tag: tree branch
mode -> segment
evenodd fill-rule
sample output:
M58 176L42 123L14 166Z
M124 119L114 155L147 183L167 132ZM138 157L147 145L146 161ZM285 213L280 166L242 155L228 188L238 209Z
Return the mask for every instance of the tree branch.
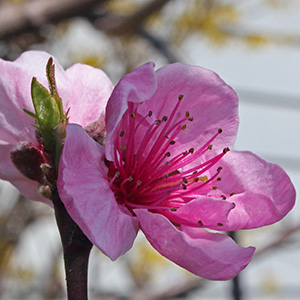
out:
M34 0L15 5L4 3L0 4L0 39L6 39L12 37L10 36L21 34L30 31L34 31L39 29L43 25L50 22L56 23L65 19L82 15L84 11L89 10L98 4L108 0L64 0L66 1L58 0Z
M149 16L158 11L170 0L152 0L142 6L129 16L121 17L123 16L114 15L110 14L103 18L98 20L94 24L97 29L102 30L110 34L117 35L122 35L134 32L136 32L140 27L147 19Z

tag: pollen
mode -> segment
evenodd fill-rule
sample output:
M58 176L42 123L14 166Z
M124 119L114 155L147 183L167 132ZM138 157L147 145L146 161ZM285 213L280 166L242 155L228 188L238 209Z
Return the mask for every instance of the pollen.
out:
M181 129L181 130L185 130L187 126L186 124L182 126Z

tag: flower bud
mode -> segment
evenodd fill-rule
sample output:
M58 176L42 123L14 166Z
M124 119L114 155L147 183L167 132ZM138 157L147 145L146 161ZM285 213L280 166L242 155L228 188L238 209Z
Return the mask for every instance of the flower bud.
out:
M23 175L32 180L42 183L45 181L45 176L40 166L47 162L42 151L31 143L25 142L20 142L10 153L10 157L13 163L16 167Z

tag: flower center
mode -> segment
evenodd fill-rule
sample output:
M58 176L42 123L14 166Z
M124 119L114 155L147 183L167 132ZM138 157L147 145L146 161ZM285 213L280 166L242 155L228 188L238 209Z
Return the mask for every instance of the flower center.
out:
M219 174L222 168L214 166L230 149L226 147L221 153L209 159L205 159L205 154L212 149L212 143L222 131L222 129L216 129L216 133L203 145L198 149L191 148L184 151L181 151L180 136L185 133L190 123L194 120L189 111L182 113L183 95L180 95L170 114L159 119L155 119L151 110L145 115L139 114L139 108L143 103L138 104L130 103L117 127L114 137L114 162L109 163L109 172L110 184L119 204L125 205L128 209L143 208L153 210L170 210L174 211L190 201L215 189L215 183L221 180ZM217 197L226 197L222 195Z

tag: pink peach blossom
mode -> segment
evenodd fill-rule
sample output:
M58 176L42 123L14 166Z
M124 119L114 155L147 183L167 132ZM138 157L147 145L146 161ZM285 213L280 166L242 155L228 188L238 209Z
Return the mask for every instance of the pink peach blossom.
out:
M41 196L38 192L38 182L25 177L15 166L12 162L10 156L11 151L16 147L22 147L23 144L30 145L31 149L40 150L42 146L37 140L34 126L33 128L34 120L22 110L25 109L34 112L30 90L32 78L36 77L38 81L46 87L48 86L46 74L46 66L50 55L46 53L37 51L24 52L14 63L0 59L0 68L1 72L0 81L0 103L1 107L0 114L0 178L9 181L18 188L21 193L31 199L45 202L49 201ZM54 61L56 70L55 75L59 93L63 101L65 109L71 107L69 115L71 122L79 124L84 127L91 126L91 123L104 117L105 106L113 87L112 83L102 71L85 65L77 64L64 71L57 61Z
M58 187L61 198L69 214L93 243L113 260L125 253L131 248L137 233L140 228L154 248L165 257L186 269L207 279L224 280L234 277L248 264L254 253L254 247L242 248L226 235L212 231L228 231L260 227L279 221L292 209L295 199L295 190L288 176L279 166L265 161L250 152L229 151L235 140L238 127L238 99L236 93L214 73L203 68L176 63L154 71L154 63L148 63L136 69L131 73L123 77L113 91L106 108L106 123L107 135L105 147L92 140L81 126L69 124L59 170Z

